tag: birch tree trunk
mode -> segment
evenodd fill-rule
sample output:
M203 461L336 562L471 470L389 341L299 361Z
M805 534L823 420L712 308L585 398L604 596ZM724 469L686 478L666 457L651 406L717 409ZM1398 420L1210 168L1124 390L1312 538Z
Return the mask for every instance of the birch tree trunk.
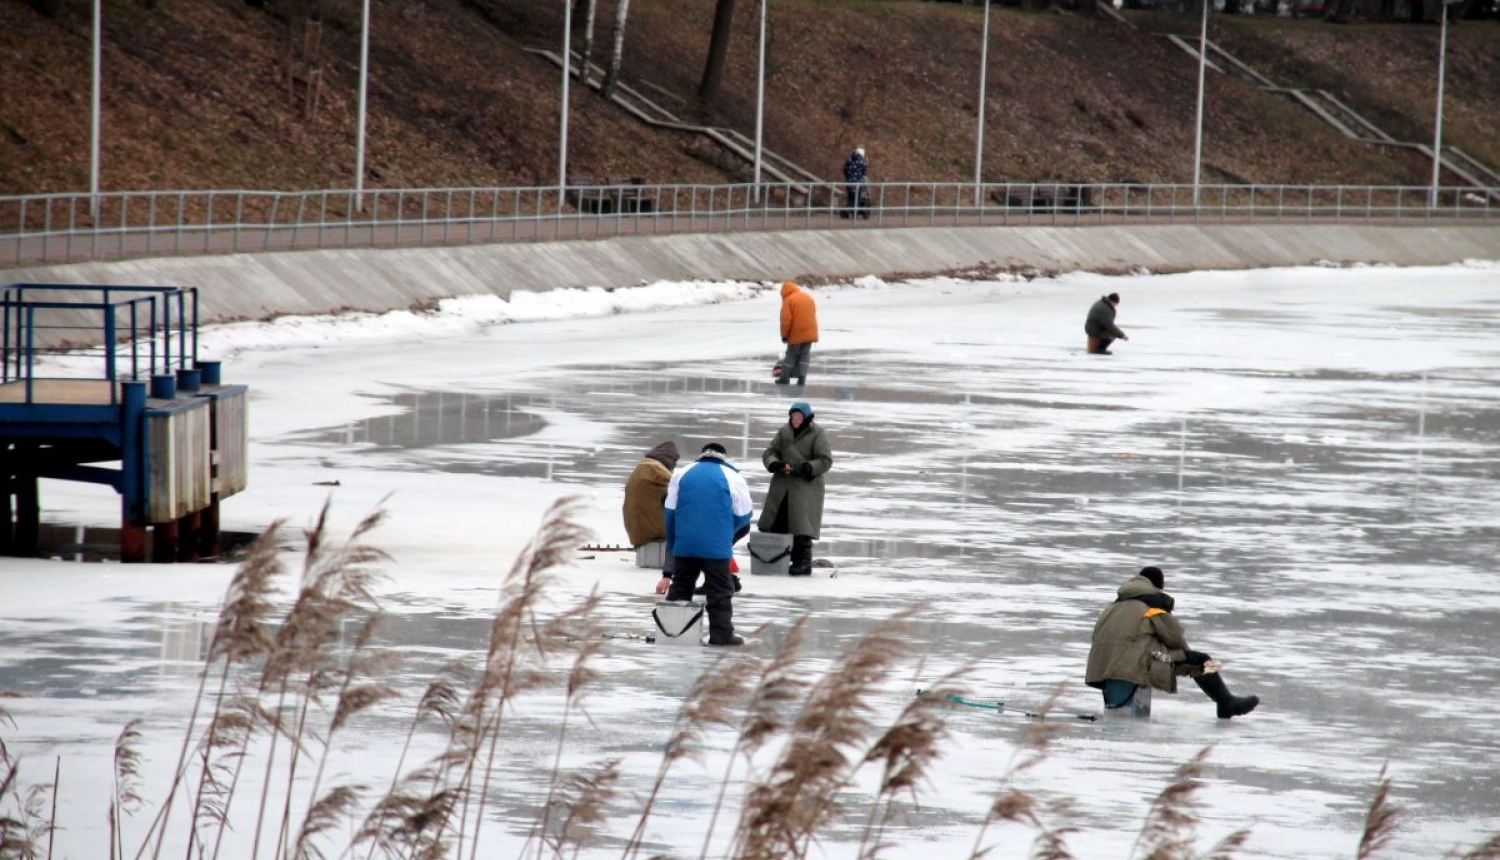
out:
M612 35L612 50L602 89L603 95L607 98L611 97L618 82L623 56L625 30L628 14L629 0L618 0Z
M592 54L597 4L597 0L586 0L586 9L584 30L581 48L581 62L578 80L586 85L589 79L589 68Z

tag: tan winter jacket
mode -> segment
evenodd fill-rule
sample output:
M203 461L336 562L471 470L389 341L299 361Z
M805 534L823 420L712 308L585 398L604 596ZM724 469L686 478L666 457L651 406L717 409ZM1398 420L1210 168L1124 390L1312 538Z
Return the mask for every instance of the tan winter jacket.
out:
M645 457L637 465L627 481L623 510L624 523L632 548L665 538L664 501L673 471L652 457Z
M1177 675L1191 672L1193 667L1183 663L1188 647L1182 627L1167 609L1151 607L1136 597L1167 596L1147 579L1137 575L1118 588L1118 600L1101 613L1095 626L1086 672L1086 684L1102 689L1107 679L1118 679L1172 693L1177 691Z

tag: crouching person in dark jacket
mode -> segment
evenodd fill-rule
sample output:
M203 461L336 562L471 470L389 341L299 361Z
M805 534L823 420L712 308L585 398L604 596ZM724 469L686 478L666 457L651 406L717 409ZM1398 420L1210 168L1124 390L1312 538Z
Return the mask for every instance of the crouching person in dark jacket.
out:
M753 502L746 483L736 468L725 461L726 449L719 442L705 445L698 460L689 467L674 474L668 487L665 505L666 540L675 555L675 566L667 600L691 600L699 574L705 577L706 610L709 622L709 646L741 646L745 640L734 633L732 618L733 581L730 568L734 543L748 534Z
M1130 703L1138 685L1176 694L1178 676L1189 676L1217 705L1218 718L1226 719L1247 714L1259 705L1259 697L1231 695L1218 669L1218 664L1208 654L1190 649L1181 626L1172 613L1176 601L1163 590L1165 576L1159 567L1148 567L1119 587L1116 601L1101 614L1095 626L1086 672L1086 684L1102 690L1106 708L1118 708Z
M1110 348L1115 340L1129 340L1128 336L1116 325L1115 321L1120 297L1118 293L1112 293L1102 297L1090 307L1084 327L1087 338L1087 353L1111 355Z

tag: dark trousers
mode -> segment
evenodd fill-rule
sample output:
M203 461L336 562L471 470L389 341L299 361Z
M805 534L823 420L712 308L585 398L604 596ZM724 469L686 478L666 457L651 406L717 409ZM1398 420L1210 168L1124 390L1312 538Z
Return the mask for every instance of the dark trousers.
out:
M709 624L709 638L711 642L724 641L735 632L732 620L732 601L734 590L729 568L729 559L711 559L698 557L676 556L671 585L666 596L668 600L692 600L699 573L704 574L706 606Z
M1106 336L1088 336L1088 353L1093 354L1104 354L1116 339Z
M812 563L812 551L815 540L809 535L793 535L793 543L791 552L790 569L796 572L792 575L805 575L810 574ZM777 512L770 529L762 529L770 533L785 534L790 533L789 518L789 499L784 498Z
M868 213L860 210L868 208L868 203L865 185L861 184L850 184L846 186L848 207L845 211L845 217L857 217L862 216L868 218Z
M799 385L805 383L810 363L810 357L812 342L796 344L788 344L783 359L783 372L776 382L788 385L793 378L797 379Z

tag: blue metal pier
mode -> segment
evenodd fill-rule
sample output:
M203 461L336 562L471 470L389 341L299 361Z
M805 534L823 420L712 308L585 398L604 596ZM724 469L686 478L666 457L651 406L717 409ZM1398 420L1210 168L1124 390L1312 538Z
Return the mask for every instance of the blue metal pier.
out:
M198 291L193 287L41 284L13 284L0 289L0 509L0 554L34 555L37 551L41 506L39 479L48 478L105 484L121 496L121 558L128 561L154 561L190 560L217 553L219 501L246 487L246 386L222 384L220 362L198 360Z

